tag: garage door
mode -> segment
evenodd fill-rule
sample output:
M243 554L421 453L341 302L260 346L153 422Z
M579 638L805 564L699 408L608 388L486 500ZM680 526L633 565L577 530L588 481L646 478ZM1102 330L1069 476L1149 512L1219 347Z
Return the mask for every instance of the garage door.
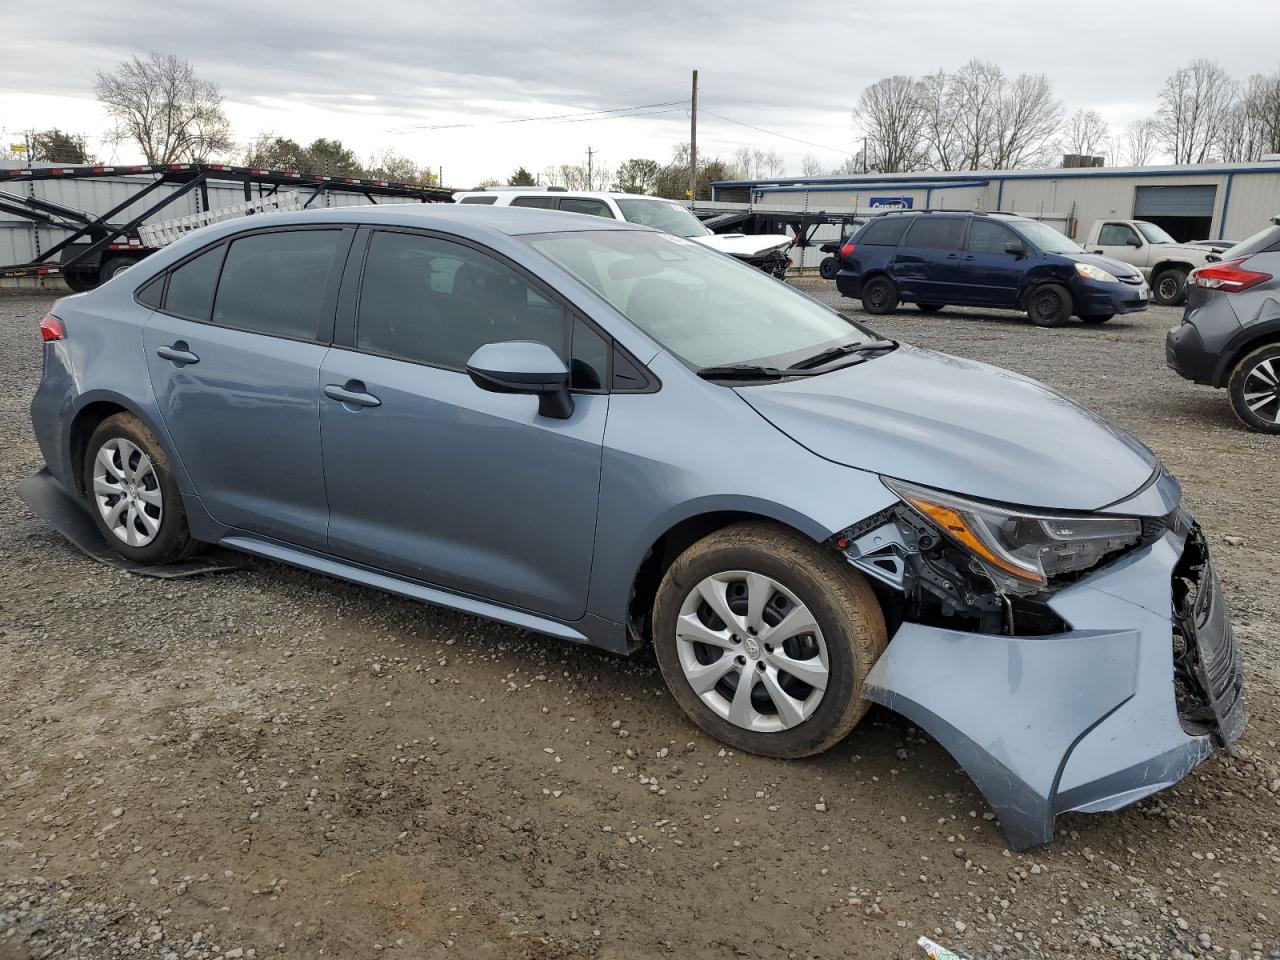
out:
M1136 190L1134 216L1139 217L1177 216L1200 217L1212 217L1216 196L1216 185L1195 186L1138 186Z

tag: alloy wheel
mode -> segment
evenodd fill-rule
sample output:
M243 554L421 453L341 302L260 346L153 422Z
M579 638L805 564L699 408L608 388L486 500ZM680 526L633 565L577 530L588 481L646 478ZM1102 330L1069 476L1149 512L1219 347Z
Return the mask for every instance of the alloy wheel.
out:
M1260 419L1280 423L1280 371L1274 358L1263 358L1248 371L1244 379L1243 394L1244 401L1250 411Z
M102 444L95 455L92 479L92 496L106 527L123 543L131 547L142 547L152 543L159 531L163 515L163 504L159 481L153 463L137 445L123 437L114 437Z
M677 654L685 679L704 704L722 718L746 730L768 733L789 729L807 720L820 705L831 674L828 650L819 625L809 608L784 585L764 574L747 571L729 571L705 578L688 593L681 607L676 626Z

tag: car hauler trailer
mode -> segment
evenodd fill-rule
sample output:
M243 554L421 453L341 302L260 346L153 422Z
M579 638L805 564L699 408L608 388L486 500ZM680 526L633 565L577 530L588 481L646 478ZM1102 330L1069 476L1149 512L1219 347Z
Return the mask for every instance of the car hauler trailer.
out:
M412 202L451 202L452 191L426 186L356 178L205 163L147 165L94 165L0 170L0 213L33 222L34 255L24 262L0 267L0 280L61 276L72 291L90 290L187 231L209 223L273 209L309 208L320 196L345 203ZM93 206L107 208L99 215L37 195L36 184L88 180L101 186L104 199L95 196ZM40 228L50 228L65 235L41 250ZM225 203L233 191L243 194L243 203ZM189 197L184 214L174 217L183 199Z

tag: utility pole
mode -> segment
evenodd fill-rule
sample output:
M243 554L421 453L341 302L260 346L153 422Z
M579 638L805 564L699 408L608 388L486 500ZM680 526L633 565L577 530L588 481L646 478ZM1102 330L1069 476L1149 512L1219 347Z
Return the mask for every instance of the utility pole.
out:
M690 148L690 164L689 195L691 201L696 199L697 185L697 113L698 69L692 71Z
M587 152L587 190L593 190L593 149L588 145Z

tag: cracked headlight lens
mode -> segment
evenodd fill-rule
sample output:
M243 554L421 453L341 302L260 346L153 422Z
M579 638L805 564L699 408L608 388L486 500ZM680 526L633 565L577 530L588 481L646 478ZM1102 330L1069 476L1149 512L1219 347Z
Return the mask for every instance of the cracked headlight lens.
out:
M1080 276L1097 281L1114 283L1119 282L1116 276L1105 270L1091 264L1078 262L1075 266L1077 272Z
M1026 584L1046 585L1054 576L1089 569L1105 557L1139 542L1143 530L1140 519L1100 514L1086 515L1020 510L978 501L884 477L885 485L953 542L963 548L994 573L1011 576Z

